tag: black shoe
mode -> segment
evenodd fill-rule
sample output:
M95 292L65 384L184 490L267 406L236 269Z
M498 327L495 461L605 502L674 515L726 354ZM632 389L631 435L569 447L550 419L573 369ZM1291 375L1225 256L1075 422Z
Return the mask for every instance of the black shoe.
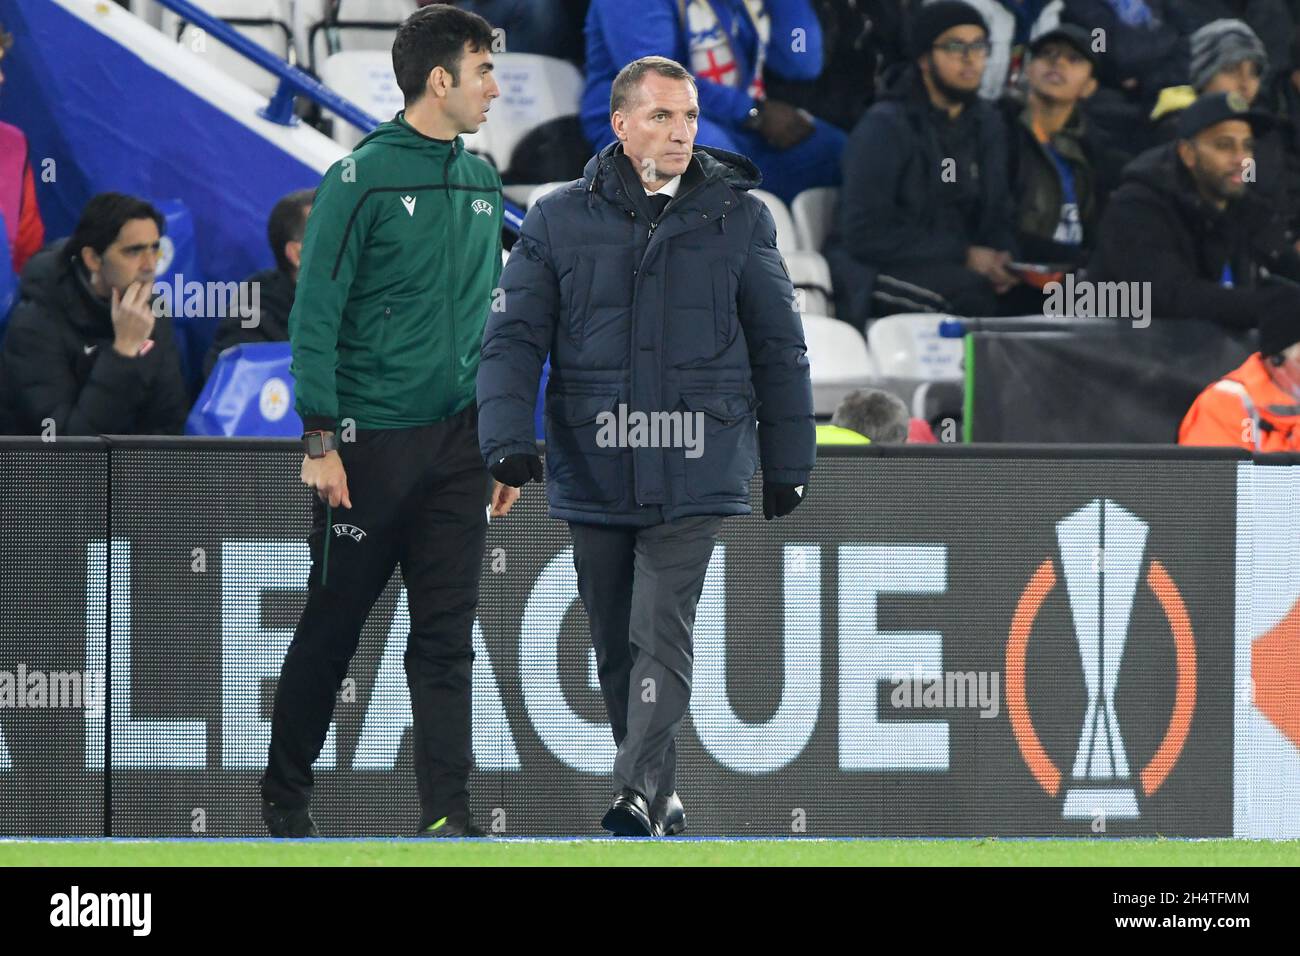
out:
M655 836L677 836L686 830L686 822L683 803L675 791L665 796L657 797L651 808L651 818L655 831Z
M271 836L279 838L310 838L319 836L317 828L307 807L291 808L276 807L272 802L262 799L262 817Z
M625 787L616 794L611 806L602 819L601 824L603 828L617 836L654 836L654 829L645 798L637 791Z
M418 830L416 834L418 837L439 838L483 838L488 836L487 832L476 825L467 817L460 818L443 817L437 821Z

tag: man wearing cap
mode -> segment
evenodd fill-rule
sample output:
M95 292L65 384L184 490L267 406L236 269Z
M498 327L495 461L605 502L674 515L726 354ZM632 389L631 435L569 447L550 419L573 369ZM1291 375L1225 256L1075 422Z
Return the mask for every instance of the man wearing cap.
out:
M843 181L835 226L827 248L837 296L838 315L861 328L871 317L901 312L941 312L975 316L997 314L999 296L1019 281L1008 269L1014 243L1007 178L1005 129L996 107L979 101L980 82L989 51L987 28L978 12L966 3L942 0L914 11L910 46L913 61L882 99L865 114L852 132L842 160Z
M1276 312L1265 317L1260 327L1260 350L1252 355L1239 367L1206 388L1191 406L1180 427L1178 443L1187 445L1230 446L1261 452L1300 452L1300 316L1293 312Z
M1067 23L1033 40L1027 69L1028 93L1024 102L1009 97L1002 103L1008 130L1008 157L1011 192L1016 202L1015 225L1020 254L1026 260L1043 263L1082 264L1095 241L1103 188L1099 188L1096 166L1098 154L1105 152L1087 125L1079 105L1096 91L1095 66L1097 57L1085 29Z
M1261 40L1244 20L1218 19L1194 31L1190 39L1191 62L1190 85L1163 89L1152 115L1161 142L1176 139L1179 112L1199 97L1215 93L1237 93L1254 107L1260 94L1262 78L1269 70L1269 57ZM1297 211L1287 188L1284 143L1279 131L1273 128L1258 135L1255 144L1254 191L1267 201L1284 222L1289 222Z
M1264 317L1280 310L1300 312L1300 261L1267 205L1253 194L1249 173L1253 166L1255 137L1270 126L1270 117L1252 111L1242 96L1234 93L1204 96L1180 114L1177 141L1144 152L1125 169L1123 185L1112 197L1102 222L1098 247L1089 264L1090 281L1151 282L1150 310L1156 318L1200 318L1236 328L1255 327Z

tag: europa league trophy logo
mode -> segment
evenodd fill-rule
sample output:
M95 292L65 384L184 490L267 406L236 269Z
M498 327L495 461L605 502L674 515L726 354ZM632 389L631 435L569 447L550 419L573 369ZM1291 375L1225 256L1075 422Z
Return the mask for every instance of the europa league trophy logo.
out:
M1071 776L1065 796L1063 816L1068 819L1090 819L1100 812L1110 819L1136 819L1139 814L1132 775L1115 710L1115 695L1148 533L1147 524L1111 500L1098 498L1059 522L1056 528L1060 554L1087 689L1087 705Z

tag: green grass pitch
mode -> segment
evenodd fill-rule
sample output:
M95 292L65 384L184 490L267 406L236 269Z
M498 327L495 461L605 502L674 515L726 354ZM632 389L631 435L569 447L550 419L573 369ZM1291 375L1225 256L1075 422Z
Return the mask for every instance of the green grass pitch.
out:
M522 839L439 841L396 840L304 841L175 840L171 841L88 840L62 841L0 840L0 866L710 866L1300 866L1300 841L1098 839L1054 840L824 840L795 838L779 840L528 840Z

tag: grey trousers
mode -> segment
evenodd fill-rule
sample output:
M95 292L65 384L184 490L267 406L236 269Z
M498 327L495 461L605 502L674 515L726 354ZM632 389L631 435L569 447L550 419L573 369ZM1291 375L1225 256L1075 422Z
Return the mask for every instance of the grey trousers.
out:
M692 630L697 606L722 516L695 516L640 528L570 523L579 591L588 614L600 683L617 750L613 776L616 789L632 788L651 802L675 792L676 735L689 706L693 657Z

